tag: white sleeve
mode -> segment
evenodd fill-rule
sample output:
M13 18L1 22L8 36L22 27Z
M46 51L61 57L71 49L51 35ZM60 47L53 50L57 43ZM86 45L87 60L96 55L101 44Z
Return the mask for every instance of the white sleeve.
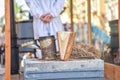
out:
M34 0L25 0L26 3L30 9L30 12L32 16L36 18L40 18L41 14L40 9L38 8L40 8L38 3Z
M26 3L29 8L30 6L30 0L25 0Z
M53 4L50 14L51 13L53 17L55 17L59 16L63 8L65 0L55 0L54 6Z
M29 3L31 1L29 0L25 0L26 3Z

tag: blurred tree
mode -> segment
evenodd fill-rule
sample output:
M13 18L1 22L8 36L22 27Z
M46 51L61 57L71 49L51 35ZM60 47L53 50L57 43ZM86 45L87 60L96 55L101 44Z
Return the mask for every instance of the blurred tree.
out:
M15 22L21 21L25 19L27 17L28 17L26 13L26 12L23 11L23 5L20 5L16 2L14 2L14 9L15 13L14 11L15 14L14 19L15 17ZM2 28L1 32L4 33L5 29L5 16L1 16L3 17L0 17L0 27Z
M4 33L5 20L5 16L3 15L4 16L0 17L0 28L2 29L1 32Z
M23 11L23 6L25 5L20 5L16 2L14 2L14 7L15 19L16 22L24 20L24 17L27 17L26 13Z

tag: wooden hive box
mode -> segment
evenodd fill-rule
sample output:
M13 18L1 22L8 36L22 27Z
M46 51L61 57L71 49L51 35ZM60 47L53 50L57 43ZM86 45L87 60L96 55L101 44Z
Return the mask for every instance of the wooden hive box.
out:
M91 60L80 60L64 61L41 61L25 60L24 76L25 80L101 80L104 76L104 61L99 59L95 59Z

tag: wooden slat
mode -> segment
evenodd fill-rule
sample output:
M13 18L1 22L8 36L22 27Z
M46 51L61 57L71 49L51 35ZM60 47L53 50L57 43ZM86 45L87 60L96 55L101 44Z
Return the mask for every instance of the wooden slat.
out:
M120 67L119 66L115 66L115 80L120 80Z
M100 78L104 77L104 61L99 59L85 60L78 60L62 61L59 60L55 61L42 61L42 60L40 61L32 59L28 59L24 61L25 66L24 69L24 74L25 72L24 76L25 80L101 80Z
M87 12L88 16L88 36L89 44L92 44L92 35L91 22L91 0L87 0L87 8L88 12L87 10L88 14Z
M74 26L73 17L73 0L70 0L70 9L71 21L71 31L74 31L74 29L73 26L74 28L73 24Z
M74 41L75 36L75 32L59 32L57 33L58 39L59 48L60 54L60 58L63 60L68 60L70 56L72 49L72 48Z
M105 72L105 77L111 80L114 80L114 73L115 69L114 71L114 65L107 63L106 62L104 68L105 66L104 74Z
M118 0L118 19L119 17L118 22L118 28L119 32L118 30L119 34L119 59L120 57L120 0Z
M10 79L11 77L10 73L11 75L11 67L10 69L11 63L11 36L10 23L10 0L5 0L5 75L4 80L12 80Z
M113 64L105 63L105 70L104 74L105 72L105 77L109 79L110 80L120 80L120 66L115 65Z

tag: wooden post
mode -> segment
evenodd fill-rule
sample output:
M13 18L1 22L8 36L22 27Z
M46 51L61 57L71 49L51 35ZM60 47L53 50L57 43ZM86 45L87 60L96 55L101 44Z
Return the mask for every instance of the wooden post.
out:
M87 13L88 11L87 15L88 13L88 36L89 44L92 44L92 36L91 23L91 0L87 0L87 8L88 6L87 10L88 9Z
M73 0L70 0L70 11L71 15L70 13L71 17L71 31L74 31L73 26L74 22L73 24Z
M102 10L105 8L104 4L105 6L104 2L105 4L105 0L97 0L97 5L99 5L97 9L99 17L100 15L101 17L101 13L104 14L105 14L105 10Z
M119 60L120 58L120 0L118 0L118 19L119 17L118 22L118 28L119 40Z
M11 80L11 36L10 23L10 0L5 0L5 75L4 80Z
M104 20L102 16L106 14L105 10L106 11L107 10L103 8L105 8L105 3L104 5L105 1L106 0L97 0L97 4L99 5L98 8L97 13L97 17L98 17L100 21L100 25L98 25L102 28L101 29L105 30L105 24L103 24L104 22ZM103 11L103 9L104 9L104 10Z

